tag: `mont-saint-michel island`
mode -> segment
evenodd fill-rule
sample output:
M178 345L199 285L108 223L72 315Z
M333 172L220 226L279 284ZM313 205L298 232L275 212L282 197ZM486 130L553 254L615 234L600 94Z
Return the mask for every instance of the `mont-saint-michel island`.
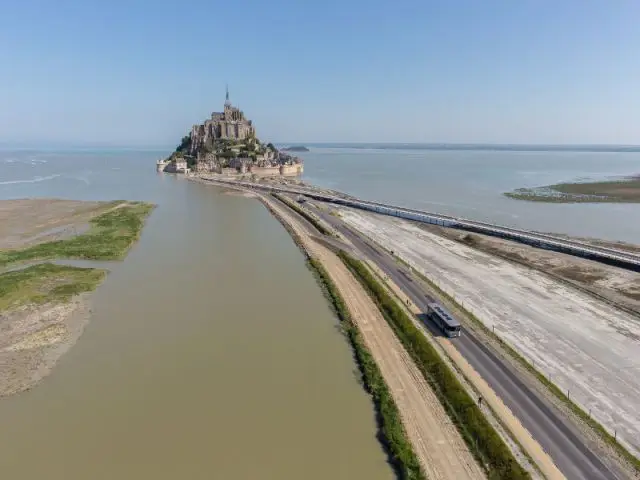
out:
M183 137L176 149L168 158L157 162L157 171L188 174L197 173L217 174L227 176L253 175L258 176L297 176L303 172L303 163L302 159L287 152L308 151L303 147L295 147L279 150L271 143L264 143L259 140L252 120L247 119L243 111L231 104L227 87L223 111L212 113L210 118L199 124L193 126L190 133Z

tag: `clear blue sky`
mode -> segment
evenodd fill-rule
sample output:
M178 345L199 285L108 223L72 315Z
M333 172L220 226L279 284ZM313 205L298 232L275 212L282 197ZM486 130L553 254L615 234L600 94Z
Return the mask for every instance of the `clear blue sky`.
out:
M96 143L120 145L170 145L223 104L225 83L229 82L232 101L256 122L259 138L273 141L535 143L599 143L640 144L640 2L636 0L396 0L326 0L319 2L296 0L188 0L100 0L6 0L0 8L0 141Z

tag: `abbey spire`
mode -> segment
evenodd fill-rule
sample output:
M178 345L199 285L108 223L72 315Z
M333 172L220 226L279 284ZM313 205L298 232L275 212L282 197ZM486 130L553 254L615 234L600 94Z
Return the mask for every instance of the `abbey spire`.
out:
M226 84L226 93L225 106L230 106L231 104L229 96L229 93L228 84Z

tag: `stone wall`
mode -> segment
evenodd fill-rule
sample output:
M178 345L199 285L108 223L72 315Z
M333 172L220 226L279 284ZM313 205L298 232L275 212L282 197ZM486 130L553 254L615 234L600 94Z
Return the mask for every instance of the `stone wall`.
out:
M157 165L157 171L160 172L164 172L169 162L165 161L158 161L156 165Z
M250 166L250 173L260 176L269 176L280 175L280 166L272 167L262 167Z
M302 173L303 173L303 165L301 164L296 164L292 165L281 165L279 169L279 174L284 175L298 175Z

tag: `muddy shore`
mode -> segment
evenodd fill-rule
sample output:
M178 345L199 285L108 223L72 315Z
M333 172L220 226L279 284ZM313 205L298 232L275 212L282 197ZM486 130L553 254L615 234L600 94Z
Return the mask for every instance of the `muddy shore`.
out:
M101 215L113 215L113 211L123 212L130 205L126 202L91 202L48 199L0 200L0 260L6 264L4 269L0 269L0 397L14 394L30 389L51 372L60 357L72 347L79 338L90 318L91 306L91 291L100 284L107 272L99 268L84 268L48 263L47 259L57 258L58 254L46 246L55 245L63 254L67 239L77 241L91 236L83 235L91 230L94 238L98 236L107 241L115 238L110 232L92 230L92 220ZM11 255L33 252L34 248L43 250L35 253L34 261L25 260L7 264ZM93 246L88 242L83 244L85 253L91 253ZM111 219L117 230L118 213Z
M633 176L624 179L589 182L563 183L533 188L521 188L504 194L505 196L518 200L555 203L640 203L640 176Z
M81 335L90 317L90 294L83 294L75 297L68 303L62 304L49 303L44 305L24 307L0 314L0 397L14 394L30 389L50 373L61 356L73 346Z

